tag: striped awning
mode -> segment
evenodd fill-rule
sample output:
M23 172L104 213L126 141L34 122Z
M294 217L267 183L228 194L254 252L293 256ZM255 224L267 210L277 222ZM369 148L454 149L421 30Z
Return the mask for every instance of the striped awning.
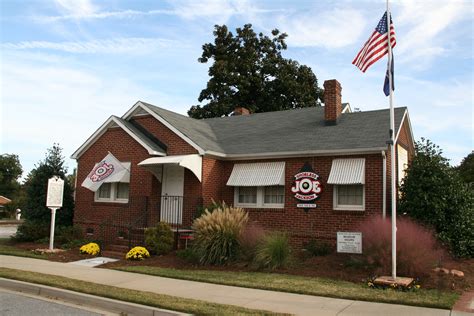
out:
M232 172L227 182L227 186L264 186L285 185L285 162L265 162L263 163L256 163L234 164Z
M351 159L333 159L332 165L329 177L327 183L330 184L365 184L365 158L353 158Z

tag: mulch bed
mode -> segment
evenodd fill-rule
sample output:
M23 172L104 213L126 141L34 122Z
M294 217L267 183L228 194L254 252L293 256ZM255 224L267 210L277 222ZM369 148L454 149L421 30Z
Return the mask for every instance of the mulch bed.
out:
M351 263L357 261L351 260L351 255L334 253L329 255L309 258L297 258L290 268L280 269L275 270L274 273L286 274L310 277L321 277L354 282L358 283L366 281L368 277L372 277L375 273L373 269L367 266ZM474 259L470 259L456 260L452 259L443 261L443 267L450 269L455 269L463 271L465 275L464 278L460 278L432 271L427 275L420 279L421 285L425 288L432 288L468 291L473 290L474 280ZM242 263L235 263L222 266L204 266L192 264L178 257L175 252L162 256L154 256L142 261L129 261L122 259L116 262L104 264L101 268L110 268L122 266L153 266L167 268L195 270L228 271L234 271L253 272L257 271L252 267ZM91 258L93 258L93 256L79 254L79 248L74 248L60 253L50 254L46 254L48 260L60 262L68 262ZM18 248L32 251L39 248L47 248L48 244L30 243L17 243L13 245ZM378 275L383 274L379 271Z

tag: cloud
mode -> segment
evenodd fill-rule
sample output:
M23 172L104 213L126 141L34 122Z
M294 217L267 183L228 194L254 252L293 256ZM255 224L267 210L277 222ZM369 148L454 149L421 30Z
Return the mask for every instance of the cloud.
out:
M431 63L434 57L449 54L451 49L448 45L452 42L452 38L460 36L463 30L459 23L465 23L463 20L472 16L472 4L468 1L417 1L405 0L398 4L399 10L399 14L394 22L396 29L400 28L400 33L404 36L397 36L397 54L401 55L400 62L408 62L415 61L422 64L417 66L419 67ZM454 30L449 33L449 29Z
M355 9L345 8L343 9L337 8L319 13L312 12L281 15L276 20L280 28L288 34L288 43L293 46L306 47L310 46L323 47L329 49L341 48L356 43L364 30L366 23L365 19L361 12Z
M108 53L139 53L144 52L148 53L153 50L165 48L169 48L184 47L183 44L173 40L157 38L135 38L121 38L85 41L50 42L48 41L26 41L15 43L4 43L0 44L0 49L25 50L29 50L33 49L38 50L53 50L79 54Z
M273 12L276 10L270 10L260 9L249 1L245 0L206 0L196 1L190 0L174 1L170 1L171 9L137 10L124 10L112 11L100 10L88 0L77 2L73 0L57 0L63 10L64 14L53 16L32 16L33 20L40 22L54 22L68 20L88 20L113 18L124 19L151 16L160 15L172 15L191 20L201 18L209 19L217 23L225 23L233 16L239 15L251 17L255 16L256 14Z

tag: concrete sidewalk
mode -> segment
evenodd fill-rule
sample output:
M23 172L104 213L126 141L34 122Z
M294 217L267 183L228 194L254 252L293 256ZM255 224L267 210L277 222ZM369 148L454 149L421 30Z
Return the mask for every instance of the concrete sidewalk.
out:
M270 291L220 285L158 277L112 270L86 267L67 263L61 263L44 260L9 256L0 256L0 267L30 271L61 276L79 280L130 289L151 292L224 304L236 305L254 309L259 309L299 315L394 315L424 315L436 316L463 315L464 313L453 312L446 310L398 305L347 300Z

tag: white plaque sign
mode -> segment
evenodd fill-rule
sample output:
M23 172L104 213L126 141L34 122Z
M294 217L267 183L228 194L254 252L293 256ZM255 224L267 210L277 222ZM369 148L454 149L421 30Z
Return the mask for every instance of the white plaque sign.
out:
M354 253L361 254L362 252L362 233L360 232L337 232L337 252L340 253Z
M46 205L49 208L58 208L62 207L63 202L64 180L56 176L54 176L48 180L47 198Z

